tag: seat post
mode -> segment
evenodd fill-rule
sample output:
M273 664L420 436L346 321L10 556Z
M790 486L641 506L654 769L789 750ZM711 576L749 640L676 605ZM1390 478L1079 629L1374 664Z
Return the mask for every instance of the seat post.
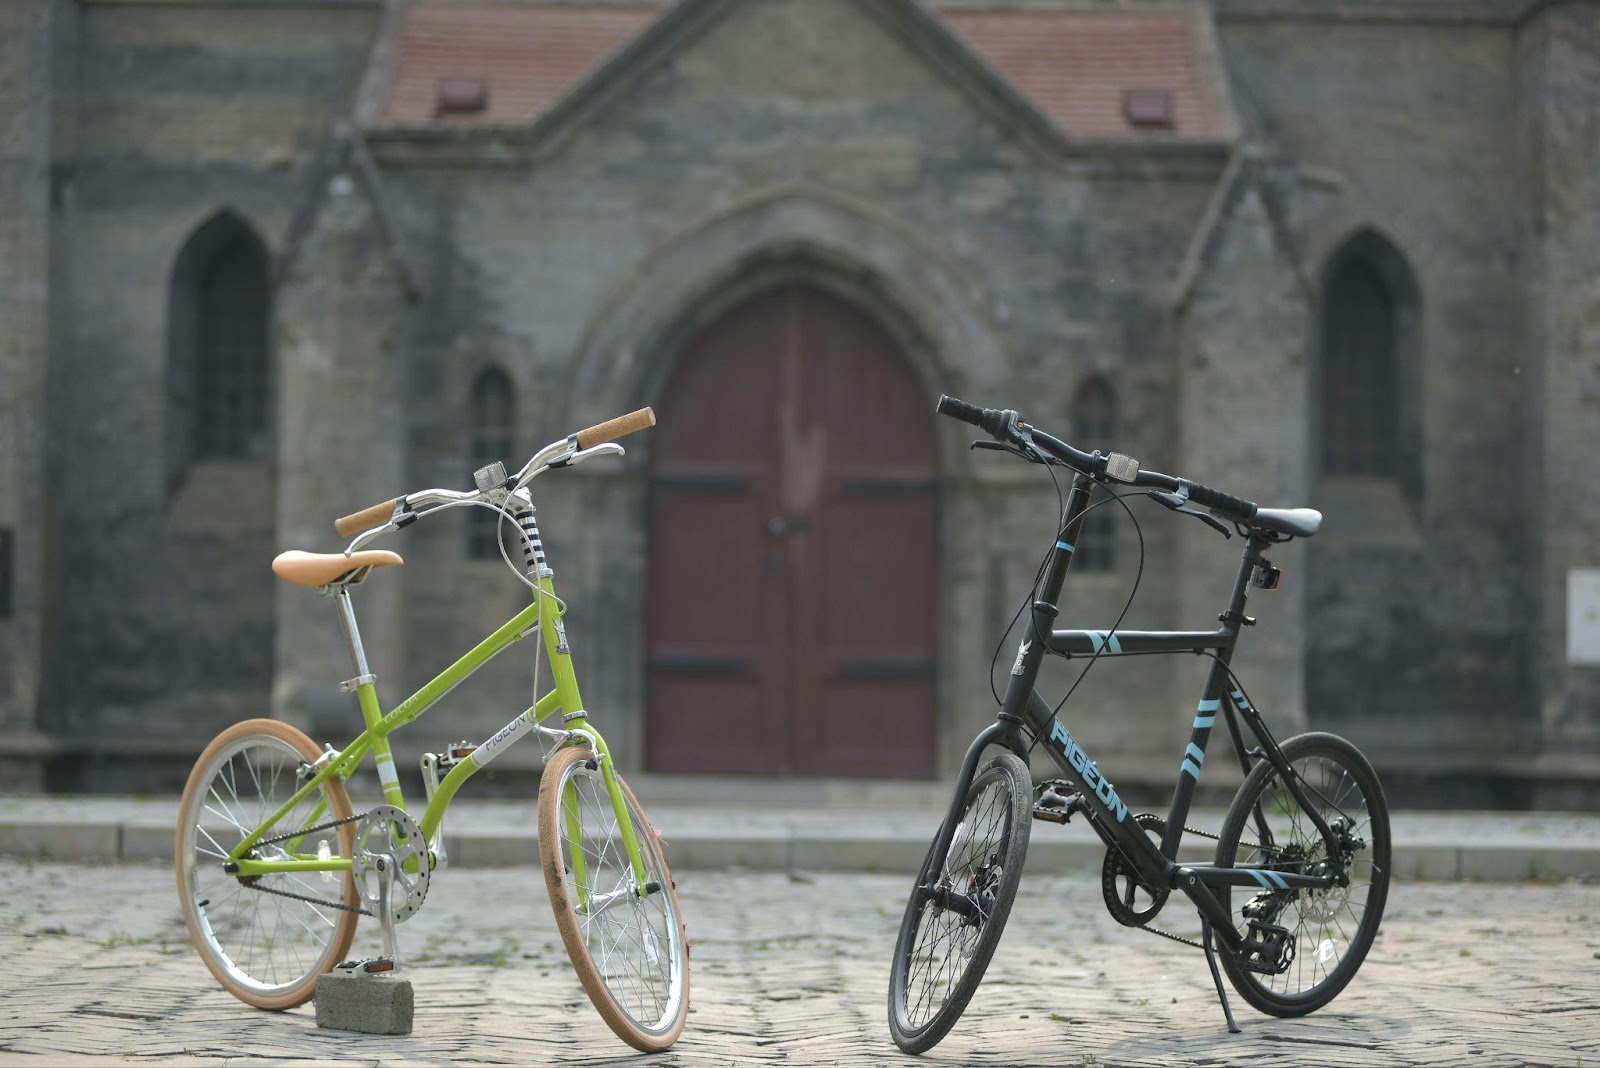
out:
M359 632L348 587L342 585L334 595L339 610L340 620L347 647L357 674L356 683L373 680Z

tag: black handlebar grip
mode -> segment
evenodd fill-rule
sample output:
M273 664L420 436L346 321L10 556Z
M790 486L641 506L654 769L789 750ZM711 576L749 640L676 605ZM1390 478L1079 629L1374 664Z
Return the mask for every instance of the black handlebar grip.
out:
M992 435L997 434L1005 425L1005 412L979 407L947 395L942 395L936 407L936 413L951 417L981 428Z
M1190 483L1189 499L1195 503L1208 508L1218 516L1243 522L1247 522L1255 517L1258 507L1255 503L1203 485Z

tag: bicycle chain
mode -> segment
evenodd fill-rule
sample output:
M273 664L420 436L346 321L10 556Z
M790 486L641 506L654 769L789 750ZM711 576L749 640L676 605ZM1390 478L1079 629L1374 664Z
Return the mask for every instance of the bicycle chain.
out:
M1133 928L1177 942L1198 949L1204 949L1204 944L1200 941L1166 931L1147 925L1140 925ZM1182 832L1217 841L1221 840L1220 835L1207 832L1185 825ZM1251 842L1241 842L1240 845L1253 849L1260 849L1259 845Z
M256 882L240 884L245 888L260 892L288 898L343 911L353 912L370 917L375 914L369 909L264 886ZM268 845L302 837L363 819L368 813L361 813L285 834L258 840L257 845Z
M361 915L370 917L375 914L368 909L358 906L352 906L342 903L267 887L257 884L248 884L246 888L259 892L281 896L343 911L355 912Z
M367 813L362 813L334 820L327 823L272 837L264 838L257 841L256 845L267 845L298 838L302 838L317 832L360 820L366 817Z
M1200 941L1182 936L1147 925L1143 925L1135 928L1197 949L1204 949L1204 944ZM1192 827L1185 826L1183 830L1185 834L1193 834L1203 838L1220 841L1220 835L1202 831ZM1240 843L1253 848L1260 848L1253 843Z

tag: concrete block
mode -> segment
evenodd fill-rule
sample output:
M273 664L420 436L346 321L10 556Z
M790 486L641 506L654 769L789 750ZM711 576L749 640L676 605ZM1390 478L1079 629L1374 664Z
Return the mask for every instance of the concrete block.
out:
M414 1006L413 988L408 980L384 973L367 973L358 969L335 969L318 977L315 997L317 1027L384 1035L409 1035L413 1028Z

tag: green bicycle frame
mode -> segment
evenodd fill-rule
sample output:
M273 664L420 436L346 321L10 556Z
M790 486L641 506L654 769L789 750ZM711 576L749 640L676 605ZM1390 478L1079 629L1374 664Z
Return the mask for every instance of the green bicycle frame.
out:
M524 729L560 712L566 727L591 740L636 880L644 887L647 873L624 795L613 770L609 748L600 733L587 721L550 575L539 578L533 602L387 714L381 711L373 675L361 674L356 689L366 729L339 752L326 759L302 787L230 851L228 872L244 877L286 872L349 871L353 865L350 857L322 859L300 852L301 837L290 841L292 859L265 860L245 857L269 829L331 776L347 778L370 750L375 760L386 804L406 809L388 736L400 727L413 721L488 661L538 626L552 667L555 687L448 771L417 824L425 840L431 842L450 802L464 782L525 735ZM317 824L326 811L323 803L305 821L302 832ZM569 798L564 806L569 827L577 834L576 814ZM572 858L581 887L585 882L581 850ZM336 596L348 599L348 590L341 590Z

